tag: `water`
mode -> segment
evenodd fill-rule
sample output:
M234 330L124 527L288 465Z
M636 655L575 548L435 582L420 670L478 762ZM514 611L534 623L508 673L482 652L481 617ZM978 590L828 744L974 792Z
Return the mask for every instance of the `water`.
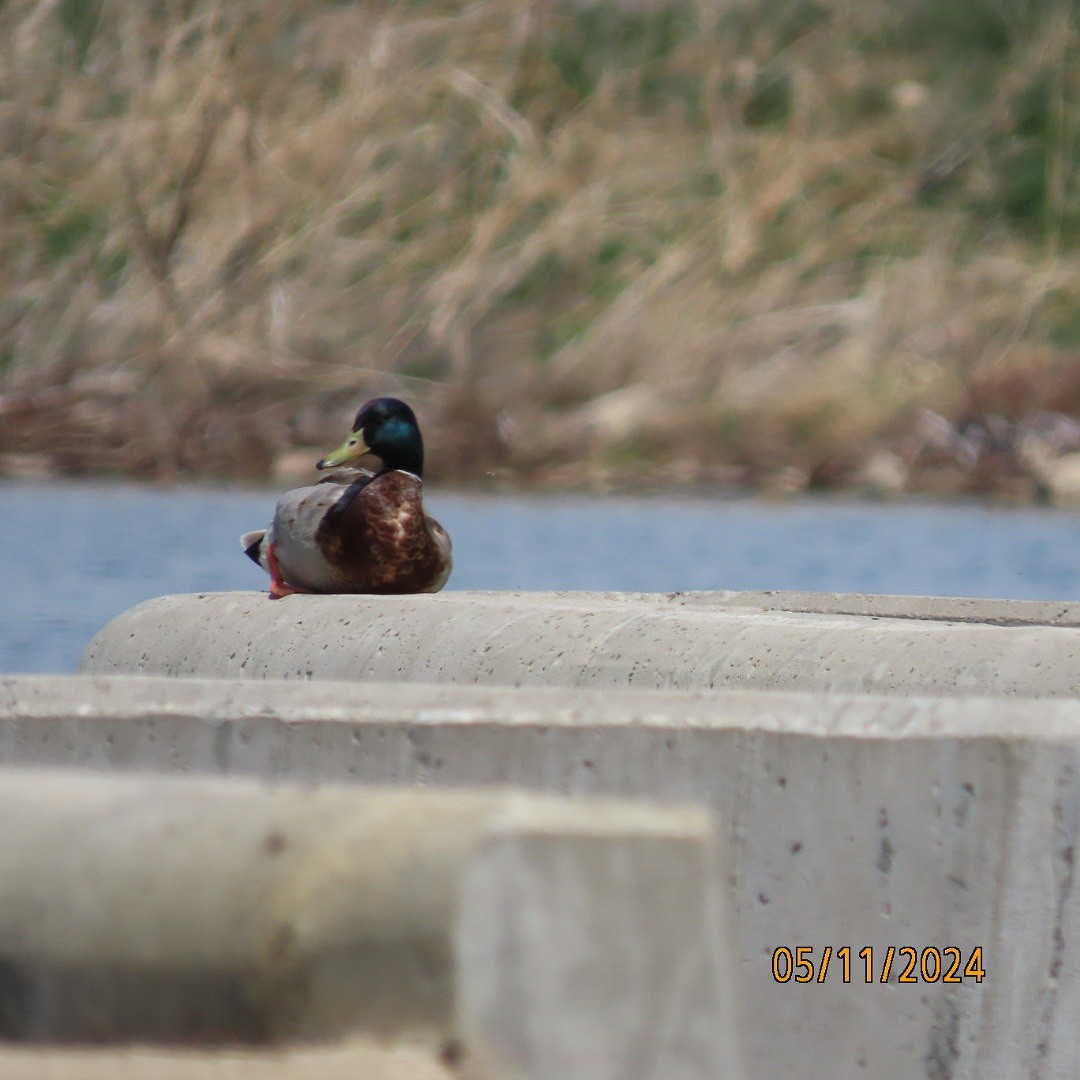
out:
M431 495L428 506L454 536L455 564L450 589L582 589L660 591L699 589L793 589L1043 599L1080 599L1080 515L1045 509L1007 509L968 505L882 504L811 500L775 504L755 500L443 495ZM0 672L70 672L98 627L133 604L164 593L266 588L268 577L239 550L239 533L268 524L277 493L270 491L0 482L0 558L6 586L0 622Z

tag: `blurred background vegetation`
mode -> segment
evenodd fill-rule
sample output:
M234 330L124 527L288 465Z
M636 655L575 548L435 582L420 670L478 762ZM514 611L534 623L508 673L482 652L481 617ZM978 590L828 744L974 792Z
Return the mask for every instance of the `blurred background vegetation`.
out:
M1080 456L1080 18L1075 0L756 0L661 5L477 0L473 3L247 0L0 0L0 466L9 472L118 473L150 478L280 475L340 440L357 404L376 393L400 393L418 406L437 479L575 485L727 484L775 490L859 485L881 490L984 491L1030 497L1053 487L1053 466Z

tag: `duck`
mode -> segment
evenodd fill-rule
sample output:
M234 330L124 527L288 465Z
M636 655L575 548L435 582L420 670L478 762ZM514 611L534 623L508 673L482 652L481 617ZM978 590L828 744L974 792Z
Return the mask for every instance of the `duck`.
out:
M310 485L285 492L278 501L269 528L245 533L240 539L245 554L270 574L270 600L298 593L347 593L398 594L438 592L447 583L452 567L452 543L447 531L425 512L423 504L424 447L419 425L413 410L400 399L385 397L368 401L358 411L348 437L340 447L316 463L316 470L334 470ZM381 468L374 472L352 464L367 453L381 460Z

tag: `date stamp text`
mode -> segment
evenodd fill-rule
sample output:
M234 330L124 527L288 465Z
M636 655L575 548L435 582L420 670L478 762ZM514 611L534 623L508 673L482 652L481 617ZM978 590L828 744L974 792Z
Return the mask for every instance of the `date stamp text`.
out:
M772 955L772 976L777 983L820 984L829 981L887 984L891 981L902 984L931 983L959 984L967 981L981 983L986 976L981 945L972 948L966 953L957 946L918 948L911 946L864 947L856 951L850 946L816 948L812 946L782 946L774 949Z

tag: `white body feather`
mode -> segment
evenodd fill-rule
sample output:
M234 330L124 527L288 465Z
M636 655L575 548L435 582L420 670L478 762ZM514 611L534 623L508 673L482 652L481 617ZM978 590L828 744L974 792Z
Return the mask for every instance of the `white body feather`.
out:
M317 532L324 517L343 496L352 482L373 474L363 469L338 470L334 478L341 477L339 482L322 482L288 491L278 500L272 522L267 530L249 532L240 539L245 551L258 542L258 562L268 573L267 548L271 543L285 579L299 588L321 591L331 590L342 584L316 543Z
M320 591L332 589L341 583L317 545L316 536L319 526L326 514L342 497L347 488L335 483L326 483L295 489L284 494L278 502L263 548L268 544L273 544L275 553L285 579L297 587Z

